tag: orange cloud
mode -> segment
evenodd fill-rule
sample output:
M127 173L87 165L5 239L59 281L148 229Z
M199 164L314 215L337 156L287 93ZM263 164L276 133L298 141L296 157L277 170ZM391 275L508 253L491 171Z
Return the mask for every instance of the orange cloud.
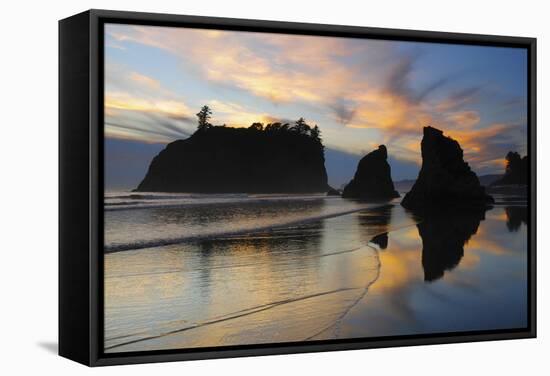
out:
M106 64L105 70L106 78L104 105L105 123L104 127L107 136L122 139L139 140L147 142L169 142L176 138L188 137L192 130L187 122L194 117L194 113L186 104L184 98L163 87L160 81L153 78L117 65Z
M140 84L142 84L150 87L155 89L159 89L161 86L159 81L145 75L135 72L131 72L129 76L130 79Z
M476 125L480 122L480 117L477 111L466 110L466 111L451 112L445 115L448 121L459 127L470 128Z
M504 150L501 157L495 159L493 151L490 146L492 139L499 135L508 133L512 130L512 125L502 124L492 124L484 128L476 129L449 128L445 133L449 136L458 141L464 151L465 157L468 162L472 163L478 167L500 166L504 160Z
M411 90L415 73L415 64L420 52L405 54L396 49L395 45L382 41L366 40L356 43L352 39L308 36L143 26L109 25L107 32L120 44L130 41L165 50L180 58L184 67L190 67L208 83L234 89L255 97L259 102L279 106L298 106L319 114L319 122L327 143L336 145L345 139L338 134L345 134L355 139L347 139L348 150L358 153L363 152L367 145L385 143L398 159L419 162L419 144L424 126L431 125L442 129L459 141L474 168L499 168L499 158L507 152L492 144L493 138L511 128L501 125L483 123L480 110L467 107L477 102L481 86L463 88L435 99L429 94L447 84L449 77L440 77L422 89ZM274 117L258 109L251 110L232 100L211 101L214 117L231 126L244 126L256 121L271 121ZM156 93L161 91L160 82L140 75L133 75L130 80ZM157 103L149 97L146 102L126 103L138 108L173 110L169 103ZM110 106L122 106L111 98ZM164 93L163 99L174 100Z
M307 36L273 35L260 33L216 32L194 29L186 29L155 27L139 27L125 28L120 30L115 27L109 33L119 41L132 41L167 50L187 61L191 61L197 65L204 76L210 81L228 84L274 102L304 101L309 102L330 102L327 97L337 98L355 90L362 90L366 89L365 82L356 82L356 72L348 66L339 63L335 58L349 55L355 50L342 38L322 38ZM255 48L260 41L265 46L265 55Z
M269 114L256 112L250 110L239 104L230 102L226 102L218 100L213 100L209 102L210 107L214 110L213 119L215 123L217 119L223 119L223 123L232 127L247 127L256 122L260 122L264 124L281 120Z
M115 109L159 113L169 115L176 117L189 116L192 112L184 103L173 100L154 100L136 97L133 96L127 93L113 92L115 93L106 93L104 102L106 110Z

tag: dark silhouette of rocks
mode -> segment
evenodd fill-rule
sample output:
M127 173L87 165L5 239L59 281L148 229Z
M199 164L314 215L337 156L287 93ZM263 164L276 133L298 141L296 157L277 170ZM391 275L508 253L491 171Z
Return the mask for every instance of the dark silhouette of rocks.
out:
M395 189L391 176L391 168L387 161L387 150L384 145L380 145L377 150L371 152L360 160L354 178L345 187L341 197L348 198L373 199L391 199L400 196Z
M510 232L517 232L520 228L523 222L526 226L528 223L528 212L527 207L521 206L509 206L505 207L505 211L507 219L506 224L507 227Z
M417 224L418 231L423 243L422 256L422 264L424 271L424 281L434 281L442 277L446 271L451 270L459 264L464 254L464 244L477 232L480 222L485 219L485 208L479 208L458 209L453 211L438 209L431 210L422 214L423 218L421 222Z
M234 128L222 126L213 126L207 123L209 112L204 110L203 125L188 139L172 142L153 159L146 175L135 191L148 192L240 193L298 193L325 192L329 189L324 162L324 148L320 139L318 127L310 128L302 118L293 126L278 123L268 124L265 129L262 124L256 123L249 128Z
M370 242L375 244L379 246L382 250L386 249L388 245L388 233L382 233L384 234L380 234L373 237Z
M408 209L416 209L425 207L446 205L483 207L492 204L494 201L492 197L486 194L485 189L480 183L477 176L463 159L463 151L458 142L449 137L444 136L442 131L432 127L424 127L421 145L422 157L422 166L417 179L411 190L405 196L401 204Z
M504 176L500 179L492 183L493 186L512 185L526 185L528 181L529 159L527 155L522 158L519 153L510 151L506 156L507 163Z

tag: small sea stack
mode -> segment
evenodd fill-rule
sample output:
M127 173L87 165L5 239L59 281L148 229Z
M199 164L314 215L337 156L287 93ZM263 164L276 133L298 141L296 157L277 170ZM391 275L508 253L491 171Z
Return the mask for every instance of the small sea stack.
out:
M417 179L411 190L405 196L401 204L406 208L411 210L454 205L459 206L483 207L494 203L493 198L486 193L477 176L463 159L463 151L457 141L444 135L441 130L429 126L423 128L423 138L421 143L422 161L422 166Z
M382 233L384 234L380 234L373 237L370 242L375 244L378 245L381 250L385 250L388 246L388 233Z
M528 181L529 160L527 155L522 158L519 153L510 151L506 156L506 167L504 176L500 179L491 184L495 186L510 185L527 185Z
M390 199L399 197L399 193L395 190L391 175L391 168L387 161L387 150L384 145L380 145L377 150L372 151L361 159L359 163L353 179L345 187L341 197L348 198L373 199Z

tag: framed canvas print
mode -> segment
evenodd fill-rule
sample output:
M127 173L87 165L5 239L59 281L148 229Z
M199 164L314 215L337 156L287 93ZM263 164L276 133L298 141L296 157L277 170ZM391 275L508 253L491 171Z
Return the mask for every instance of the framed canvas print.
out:
M509 37L92 10L60 21L60 197L59 354L87 365L103 365L535 337L535 219L536 39Z

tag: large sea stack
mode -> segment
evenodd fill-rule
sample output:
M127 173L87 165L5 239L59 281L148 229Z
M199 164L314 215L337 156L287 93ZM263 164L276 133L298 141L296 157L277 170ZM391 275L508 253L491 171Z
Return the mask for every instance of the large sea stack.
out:
M346 198L377 199L391 199L400 196L395 189L391 176L391 168L387 161L387 150L384 145L380 145L377 150L373 151L362 158L359 163L353 179L346 186L343 191L342 196Z
M318 137L289 130L279 130L273 131L250 128L235 128L216 126L203 131L197 131L188 139L172 142L153 159L146 175L135 191L162 192L226 193L296 193L325 192L329 189L324 162L324 148Z
M491 196L487 195L477 176L463 159L463 151L458 142L449 137L444 136L442 131L429 126L424 128L421 145L422 159L422 166L417 179L411 190L405 196L401 204L408 209L421 209L453 205L457 206L484 207L494 202Z

